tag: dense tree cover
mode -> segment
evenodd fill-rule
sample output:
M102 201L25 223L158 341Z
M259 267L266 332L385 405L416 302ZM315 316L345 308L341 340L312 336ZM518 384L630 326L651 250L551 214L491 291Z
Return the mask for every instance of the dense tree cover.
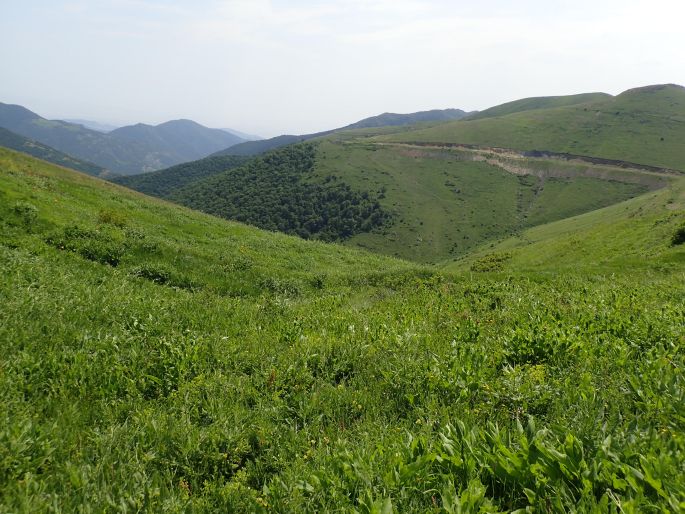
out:
M250 158L241 156L215 156L181 164L165 169L132 176L116 177L113 181L146 194L161 197L167 197L176 190L181 188L194 181L209 177L244 164Z
M374 193L354 191L350 186L334 177L328 177L323 183L314 181L313 173L316 149L315 144L303 144L286 147L251 161L243 166L192 184L172 194L170 198L188 206L208 213L258 226L267 229L325 241L344 240L358 233L367 232L383 225L391 216L380 205Z

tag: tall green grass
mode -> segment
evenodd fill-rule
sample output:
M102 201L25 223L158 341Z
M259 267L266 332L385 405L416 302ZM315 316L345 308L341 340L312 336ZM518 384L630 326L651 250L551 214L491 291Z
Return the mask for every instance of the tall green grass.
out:
M334 245L307 242L214 219L3 150L0 154L0 342L0 512L483 512L525 510L548 512L675 512L685 508L685 489L681 478L685 452L684 303L685 277L681 267L624 265L618 270L548 268L530 272L508 267L525 248L515 248L499 272L474 272L466 262L451 274ZM680 193L672 188L673 197L641 210L613 211L618 223L651 225L651 215L681 214ZM655 258L672 260L684 250L665 241ZM638 248L641 239L626 240L623 248ZM664 236L678 227L661 224Z

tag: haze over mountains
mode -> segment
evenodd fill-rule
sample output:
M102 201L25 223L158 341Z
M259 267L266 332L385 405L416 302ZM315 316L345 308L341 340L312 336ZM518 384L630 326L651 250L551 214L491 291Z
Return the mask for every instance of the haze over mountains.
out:
M68 119L66 118L61 121L81 125L88 129L95 130L100 132L107 133L120 127L119 125L113 125L96 121L91 120L79 119Z
M93 130L82 125L58 120L48 120L21 106L0 103L0 127L50 146L73 157L91 162L118 174L126 175L155 170L204 157L216 151L244 141L244 139L221 129L210 129L189 120L174 120L155 126L140 124L119 128L107 133Z
M110 173L105 169L90 162L80 160L34 140L25 137L14 133L4 128L0 127L0 146L25 153L48 162L66 167L92 175L104 177Z

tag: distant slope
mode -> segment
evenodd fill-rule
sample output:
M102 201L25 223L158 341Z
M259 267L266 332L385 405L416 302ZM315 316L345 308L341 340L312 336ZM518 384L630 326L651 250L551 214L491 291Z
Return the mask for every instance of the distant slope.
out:
M658 85L630 90L612 98L574 106L539 109L515 113L500 117L458 121L418 130L413 130L376 138L384 141L465 143L526 150L546 150L630 161L643 164L681 169L685 168L685 88L675 85Z
M584 94L562 96L538 97L527 98L509 102L496 106L466 116L466 119L472 120L504 116L512 113L542 109L568 106L610 99L612 96L605 93L586 93Z
M104 177L110 174L107 170L94 164L75 158L48 146L38 142L19 135L0 127L0 146L28 154L34 157L62 166L86 173L90 175Z
M117 173L128 174L161 167L155 158L150 158L151 150L140 144L114 139L107 135L100 132L88 129L83 126L56 120L47 120L21 106L4 104L0 103L0 126L16 133L48 145L70 155L95 163Z
M255 155L284 146L325 136L336 132L355 129L374 128L389 126L402 126L425 122L436 122L460 119L469 114L459 109L422 111L408 114L385 113L377 116L370 117L340 128L316 133L301 135L283 135L268 139L257 141L252 141L239 144L218 152L214 155Z
M0 126L18 134L40 142L75 157L92 162L116 173L127 175L160 169L184 162L204 157L217 150L240 140L236 136L217 129L210 129L188 121L178 121L166 123L156 127L141 125L120 128L107 134L86 128L81 125L55 120L47 120L21 106L0 103Z
M190 120L174 120L154 126L143 124L138 124L119 128L109 133L111 137L124 141L129 141L143 144L165 155L167 160L171 159L177 162L183 162L200 159L223 148L243 142L244 139L219 129L208 128Z
M258 135L245 133L234 129L228 128L219 129L225 131L241 138L245 141L254 141L266 139Z
M191 162L180 164L166 169L129 176L116 177L112 181L148 195L163 197L167 197L173 192L189 184L244 164L251 157L235 156L214 156Z
M325 140L318 147L316 173L321 181L330 176L343 180L355 189L379 193L381 206L392 214L389 224L380 231L359 233L345 243L419 262L436 262L467 253L485 242L493 242L519 232L526 228L601 208L667 185L670 175L550 158L537 158L508 153L500 155L472 150L404 145L372 144L365 140L339 143Z
M396 126L409 125L424 122L434 122L456 120L464 118L470 114L460 109L445 109L443 110L436 110L422 111L408 114L386 113L361 120L344 127L341 130L357 128L370 128L386 126Z
M100 132L107 133L120 127L117 126L90 120L78 119L63 119L62 121L75 124L81 125L88 129L95 130Z

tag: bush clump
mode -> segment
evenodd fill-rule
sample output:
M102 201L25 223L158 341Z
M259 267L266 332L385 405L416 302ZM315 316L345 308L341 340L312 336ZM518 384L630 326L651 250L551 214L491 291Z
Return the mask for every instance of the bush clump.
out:
M167 269L161 266L148 264L144 264L133 269L130 274L135 277L142 278L161 285L169 283L172 277L172 273Z
M14 214L18 216L21 220L22 224L27 228L29 228L34 225L37 219L38 215L38 211L37 207L30 203L19 201L13 206L13 210Z
M125 227L127 223L126 220L126 216L122 213L118 211L110 209L103 209L98 214L98 222L101 224L107 224L112 225L116 227L121 228Z
M74 252L89 260L116 267L128 249L125 241L120 240L113 234L95 230L84 229L74 225L50 235L45 239L47 243L61 250L65 250Z
M671 245L673 246L680 245L684 243L685 243L685 225L681 225L675 232L672 237L671 241Z
M507 252L508 253L496 254L489 254L473 262L470 269L475 272L484 272L501 271L504 267L505 262L511 259L512 254Z

